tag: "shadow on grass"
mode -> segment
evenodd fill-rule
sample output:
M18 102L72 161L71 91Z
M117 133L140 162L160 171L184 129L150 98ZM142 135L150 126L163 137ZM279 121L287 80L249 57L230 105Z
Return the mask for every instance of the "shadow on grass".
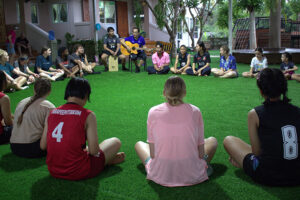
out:
M47 163L45 163L45 158L35 158L29 159L31 158L25 158L19 157L13 154L13 153L9 153L2 156L1 155L0 164L0 168L1 168L7 172L23 171L24 170L38 168L43 165Z
M103 171L97 176L93 178L80 181L70 181L61 179L57 179L49 175L39 180L32 185L31 192L31 200L47 200L62 199L60 200L67 199L71 199L73 200L78 199L82 200L83 199L87 199L92 200L97 199L97 197L101 180L107 178L116 174L123 170L118 166L110 166Z
M211 164L211 165L214 170L214 172L209 179L212 180L216 179L221 176L224 175L227 169L227 167L225 165L221 164ZM145 170L145 168L143 164L141 163L137 165L137 169L143 174L146 176L147 174Z
M204 199L225 200L223 199L229 200L231 199L226 193L215 181L215 180L224 175L227 169L226 165L220 164L212 164L211 166L213 167L214 171L213 175L209 178L209 180L199 184L191 186L185 187L165 187L148 180L148 183L151 188L158 194L160 200L179 199L189 199L193 200L198 199ZM146 173L145 168L143 164L138 164L137 168L140 172L146 176Z
M291 186L286 187L268 186L263 185L255 182L247 175L246 175L242 169L240 169L235 171L236 176L248 183L253 185L257 185L257 187L260 187L269 193L281 200L299 199L300 195L300 186L295 186L291 187Z

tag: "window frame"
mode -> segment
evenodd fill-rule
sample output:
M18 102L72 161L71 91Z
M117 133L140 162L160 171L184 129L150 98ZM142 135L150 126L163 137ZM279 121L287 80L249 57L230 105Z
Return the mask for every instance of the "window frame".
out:
M109 0L107 1L101 1L103 3L104 9L104 18L101 18L100 16L100 0L99 3L99 16L98 14L100 22L106 24L116 24L117 22L117 16L116 11L117 13L116 5L116 1ZM107 22L105 14L106 3L107 3L109 2L113 2L114 4L115 13L114 22ZM103 19L104 21L102 22L101 20ZM113 18L108 18L111 19Z
M57 3L52 3L50 7L50 12L51 20L52 24L59 24L68 23L69 19L69 7L68 2L55 2ZM67 19L66 22L61 21L57 22L54 21L54 17L53 8L54 5L62 5L65 4L66 6L67 15ZM59 12L59 16L60 18L60 14Z
M36 7L36 12L37 10L36 14L37 12L37 23L34 23L32 20L32 16L31 18L31 23L34 24L39 25L39 20L40 22L39 17L39 10L38 3L31 3L30 8L30 14L32 15L32 10L31 10L33 5L34 6Z

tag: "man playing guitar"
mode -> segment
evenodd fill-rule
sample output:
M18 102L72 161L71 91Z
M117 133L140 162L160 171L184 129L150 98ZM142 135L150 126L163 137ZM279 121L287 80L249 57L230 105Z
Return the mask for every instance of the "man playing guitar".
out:
M144 37L140 36L140 33L139 28L135 27L133 27L132 31L133 35L125 38L126 39L121 39L121 44L129 51L127 52L131 52L131 48L124 42L128 41L132 43L132 44L136 44L137 43L139 45L138 52L137 54L132 54L130 55L132 60L134 61L136 68L135 72L138 73L140 72L140 68L144 63L144 59L145 61L147 57L144 51L146 49ZM139 58L139 62L137 61Z

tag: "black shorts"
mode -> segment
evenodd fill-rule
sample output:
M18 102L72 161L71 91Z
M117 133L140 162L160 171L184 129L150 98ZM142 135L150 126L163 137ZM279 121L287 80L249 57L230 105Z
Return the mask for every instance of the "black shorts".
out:
M257 169L259 165L259 158L254 155L255 154L250 153L246 155L243 161L243 168L246 174L252 178L254 178L256 175Z
M3 128L3 132L4 133L0 134L0 144L4 144L9 143L11 135L12 130L12 126L4 126Z
M292 170L291 168L291 173L290 173L285 170L276 170L272 169L272 165L265 166L266 163L263 164L261 158L255 155L251 153L246 155L243 161L243 168L245 173L249 176L256 182L264 185L275 186L289 186L300 185L300 174L297 168L297 170Z
M146 60L147 57L144 51L139 51L138 54L131 54L130 57L132 60L143 59L141 60Z
M40 140L37 141L33 143L23 144L16 143L12 143L10 144L12 152L16 155L21 157L30 158L37 158L46 156L47 152L40 149Z
M103 50L102 54L107 54L108 56L112 55L109 51L105 50ZM120 56L121 54L120 49L117 53L117 56Z

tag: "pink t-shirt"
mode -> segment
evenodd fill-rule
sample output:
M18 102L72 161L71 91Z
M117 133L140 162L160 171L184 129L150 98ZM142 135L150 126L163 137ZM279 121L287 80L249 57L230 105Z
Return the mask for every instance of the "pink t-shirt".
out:
M10 30L8 33L6 43L9 43L8 37L9 37L10 34L11 36L11 40L14 45L16 38L16 34L14 30Z
M169 54L165 52L163 52L163 54L161 58L158 56L157 52L152 55L152 60L153 64L156 64L159 69L163 64L165 64L170 63Z
M168 103L164 103L153 107L149 110L147 125L148 137L147 139L148 143L154 143L154 159L150 159L146 165L147 179L151 180L161 185L170 187L194 185L202 182L208 179L207 172L207 162L199 158L198 146L204 144L204 128L202 116L199 108L190 104L182 104L178 106L172 106Z

